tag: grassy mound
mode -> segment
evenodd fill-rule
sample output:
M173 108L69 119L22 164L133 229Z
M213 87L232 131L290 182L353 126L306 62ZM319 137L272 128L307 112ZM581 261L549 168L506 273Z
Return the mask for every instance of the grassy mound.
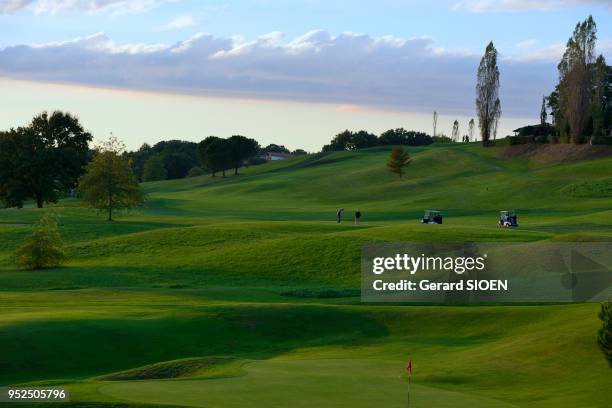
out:
M570 184L569 186L565 187L563 191L569 196L573 197L594 198L606 198L612 197L612 179L605 179L601 180L588 181Z
M207 358L191 358L157 363L141 367L123 371L99 377L98 379L104 381L122 381L141 380L164 379L171 379L201 376L211 377L228 376L234 373L237 370L227 369L226 365L234 360L230 358L212 357Z

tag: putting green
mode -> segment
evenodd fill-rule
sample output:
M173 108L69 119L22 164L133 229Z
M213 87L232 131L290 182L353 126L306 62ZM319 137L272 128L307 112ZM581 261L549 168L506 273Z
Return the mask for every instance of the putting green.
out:
M247 374L243 376L215 379L165 380L121 382L101 386L97 391L107 396L136 403L182 405L212 408L219 407L229 408L240 407L287 407L289 403L295 407L406 407L408 386L401 376L403 363L372 359L335 359L289 360L276 359L247 363L243 367ZM420 385L412 383L410 407L431 407L510 408L516 406L502 401Z

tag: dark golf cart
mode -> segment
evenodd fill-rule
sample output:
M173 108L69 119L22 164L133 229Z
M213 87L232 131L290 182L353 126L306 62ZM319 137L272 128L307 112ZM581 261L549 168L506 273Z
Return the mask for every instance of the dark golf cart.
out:
M518 227L517 214L513 211L500 211L500 217L498 225L500 227L507 227L505 228L514 227Z
M421 221L424 224L442 224L443 220L442 215L440 211L430 210L426 210L428 211L425 211L424 215Z

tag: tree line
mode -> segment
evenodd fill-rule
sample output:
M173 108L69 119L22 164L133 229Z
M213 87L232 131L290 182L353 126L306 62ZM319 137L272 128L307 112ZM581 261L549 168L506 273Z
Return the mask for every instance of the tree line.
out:
M596 56L597 25L590 15L587 19L577 24L572 35L568 41L562 58L557 67L558 71L559 81L552 93L543 98L540 113L540 124L517 129L519 137L510 137L511 144L536 142L553 143L570 143L612 144L611 130L612 122L612 66L608 66L603 55ZM476 108L482 142L484 146L491 146L496 138L501 111L501 105L499 95L500 75L497 63L498 53L491 41L487 46L477 71L476 99ZM470 123L469 135L462 137L464 141L472 141L473 123ZM453 128L453 139L457 140L459 132L457 120ZM434 136L437 126L437 113L434 111ZM552 124L547 123L549 109L551 113Z
M230 169L234 169L234 174L238 176L238 169L249 159L257 155L260 149L259 143L255 140L239 135L235 135L225 139L214 136L209 136L198 144L198 148L202 163L211 173L214 178L217 172L221 172L224 178L226 175L226 171Z
M90 203L95 207L109 209L109 219L112 218L112 208L120 208L122 200L138 202L136 195L126 191L136 191L134 185L139 182L181 178L209 173L215 176L220 171L225 176L227 170L232 169L236 175L240 167L246 164L257 164L265 161L261 156L273 152L299 155L307 153L300 149L291 152L285 146L272 144L262 148L256 140L238 135L225 139L213 136L208 137L199 143L177 140L162 141L152 146L144 143L137 151L127 152L122 144L114 137L105 143L94 148L90 148L93 137L81 124L77 116L60 111L44 112L34 117L27 125L0 132L0 202L6 207L23 207L27 201L33 200L40 209L47 203L53 203L64 197L79 194L84 199L93 188L91 174L99 172L98 178L108 177L119 181L128 196L102 199L111 202L104 206L91 197ZM101 176L101 170L105 165L108 171Z
M612 67L608 66L603 55L596 56L597 27L593 17L589 15L587 19L577 24L572 35L568 41L562 58L558 65L559 81L554 90L545 100L547 106L551 111L556 141L577 143L592 142L596 143L610 135L610 127L612 123Z
M379 146L399 145L416 146L429 145L435 142L443 141L442 139L433 137L423 132L414 131L401 128L387 130L378 136L364 130L354 131L346 130L338 134L326 145L322 149L323 152L348 150L354 150Z
M537 143L612 144L611 130L612 124L612 66L608 65L603 55L596 56L597 24L590 15L587 19L578 23L567 43L563 56L557 67L559 80L553 91L547 96L543 96L540 112L540 124L526 126L516 130L518 135L509 139L511 144ZM549 110L552 123L548 123Z
M199 143L180 140L171 140L158 142L152 146L145 143L139 149L126 153L132 161L133 170L140 181L155 181L199 176L208 173L215 174L219 171L224 171L236 166L260 164L266 162L265 156L269 153L282 153L294 155L308 154L304 150L298 149L291 151L282 145L270 144L262 148L258 142L240 135L236 135L227 139L211 136ZM204 146L214 141L218 142L210 147Z

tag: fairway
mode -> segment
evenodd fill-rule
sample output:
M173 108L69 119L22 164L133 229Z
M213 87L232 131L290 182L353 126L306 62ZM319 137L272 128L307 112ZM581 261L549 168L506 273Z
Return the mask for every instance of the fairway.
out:
M612 155L556 163L523 156L507 157L503 147L486 149L474 144L409 148L413 160L402 181L385 168L390 147L312 155L241 169L241 175L224 178L207 176L143 184L148 196L144 206L107 223L103 214L82 207L77 199L66 199L45 209L0 210L0 385L35 384L69 387L74 406L113 407L117 406L270 407L406 407L408 387L404 369L409 358L415 363L410 407L537 408L606 407L612 397L611 372L596 343L599 304L445 305L369 305L360 303L360 257L363 244L397 242L609 242L612 238L612 209L608 187L612 185ZM56 212L69 261L63 267L33 272L16 269L12 254L44 211ZM520 228L496 228L500 210L517 210ZM418 220L427 208L443 211L444 225L422 225ZM351 216L358 207L363 213L362 225L355 226ZM342 225L334 220L338 207L347 211Z

